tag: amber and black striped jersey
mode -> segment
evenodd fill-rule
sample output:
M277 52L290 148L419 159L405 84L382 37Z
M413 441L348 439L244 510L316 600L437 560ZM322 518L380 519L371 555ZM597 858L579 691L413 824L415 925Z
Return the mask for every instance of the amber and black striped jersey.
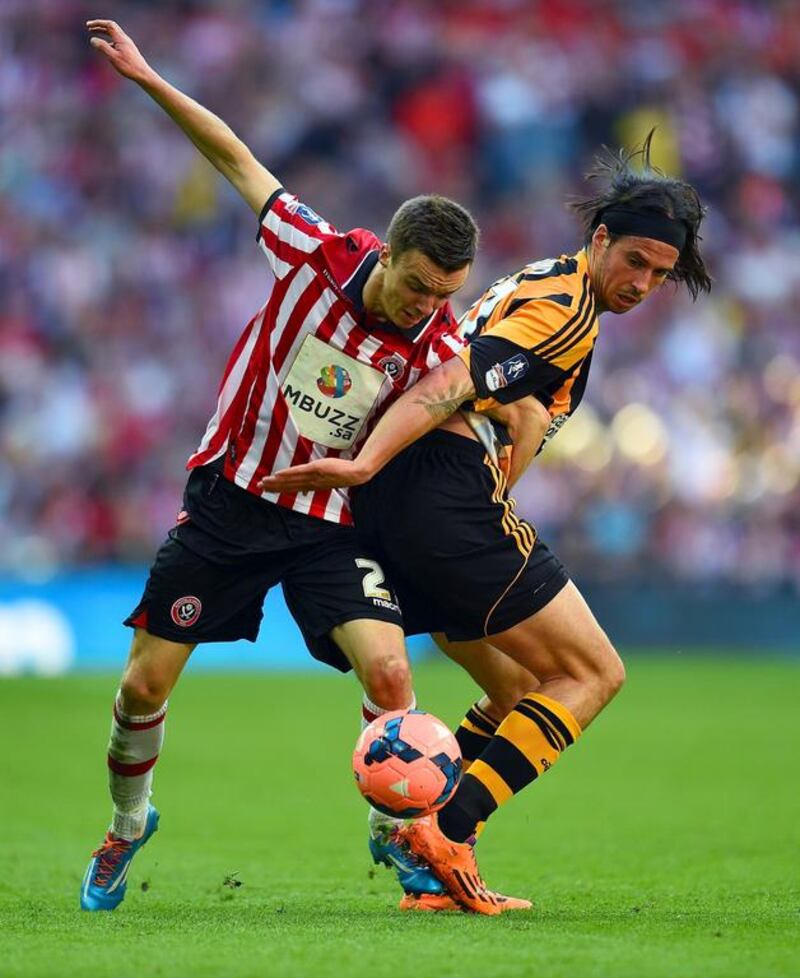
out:
M469 346L459 354L469 368L477 394L473 409L480 412L532 395L544 404L552 419L543 444L559 429L577 407L584 393L598 329L598 315L589 276L587 254L582 250L576 255L544 260L527 265L519 272L496 281L460 320L459 333L469 341Z

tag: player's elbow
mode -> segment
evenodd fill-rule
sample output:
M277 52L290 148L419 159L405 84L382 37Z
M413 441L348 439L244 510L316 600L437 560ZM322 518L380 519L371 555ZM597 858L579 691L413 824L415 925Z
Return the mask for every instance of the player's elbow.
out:
M225 175L241 196L256 213L260 212L271 195L280 185L278 180L257 160L246 145L235 137L230 146L230 156L226 166Z
M528 397L506 406L507 413L507 426L512 439L515 443L524 436L539 444L544 436L551 421L549 413L542 403L533 397Z

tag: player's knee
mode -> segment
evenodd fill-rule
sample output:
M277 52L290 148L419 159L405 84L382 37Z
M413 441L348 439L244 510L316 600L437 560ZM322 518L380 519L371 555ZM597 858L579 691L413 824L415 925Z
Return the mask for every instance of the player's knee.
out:
M167 683L157 674L148 672L138 668L127 669L123 676L120 686L122 709L126 714L135 716L146 715L157 712L166 701L170 691Z
M604 700L608 702L619 692L625 681L626 676L624 664L622 660L611 643L606 639L604 648L600 660L600 666L598 674L598 680Z
M412 685L410 666L405 656L393 655L385 655L376 658L367 666L363 676L365 692L372 702L386 709L402 709L410 703Z
M625 680L625 671L623 662L614 647L603 632L599 631L579 648L573 649L563 660L566 673L583 686L600 708L610 701L621 688Z

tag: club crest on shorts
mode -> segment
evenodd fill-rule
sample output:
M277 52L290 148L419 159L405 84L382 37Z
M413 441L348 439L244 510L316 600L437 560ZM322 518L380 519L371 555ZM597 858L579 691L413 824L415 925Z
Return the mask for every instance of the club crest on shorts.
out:
M485 380L488 390L493 392L505 387L518 380L526 374L529 368L529 363L524 354L518 354L501 363L495 364L485 373Z
M173 603L170 613L172 621L179 627L188 627L194 624L198 619L202 610L202 604L199 598L192 596L186 596L178 599Z
M339 398L345 395L352 387L352 381L348 371L339 365L332 364L322 368L316 383L320 392L328 397Z

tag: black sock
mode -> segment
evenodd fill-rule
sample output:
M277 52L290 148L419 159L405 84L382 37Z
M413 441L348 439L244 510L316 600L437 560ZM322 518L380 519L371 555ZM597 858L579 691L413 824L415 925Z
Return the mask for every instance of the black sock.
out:
M478 823L486 820L498 806L488 790L478 779L467 773L463 777L453 797L438 814L438 823L442 832L452 841L462 843L475 833Z

